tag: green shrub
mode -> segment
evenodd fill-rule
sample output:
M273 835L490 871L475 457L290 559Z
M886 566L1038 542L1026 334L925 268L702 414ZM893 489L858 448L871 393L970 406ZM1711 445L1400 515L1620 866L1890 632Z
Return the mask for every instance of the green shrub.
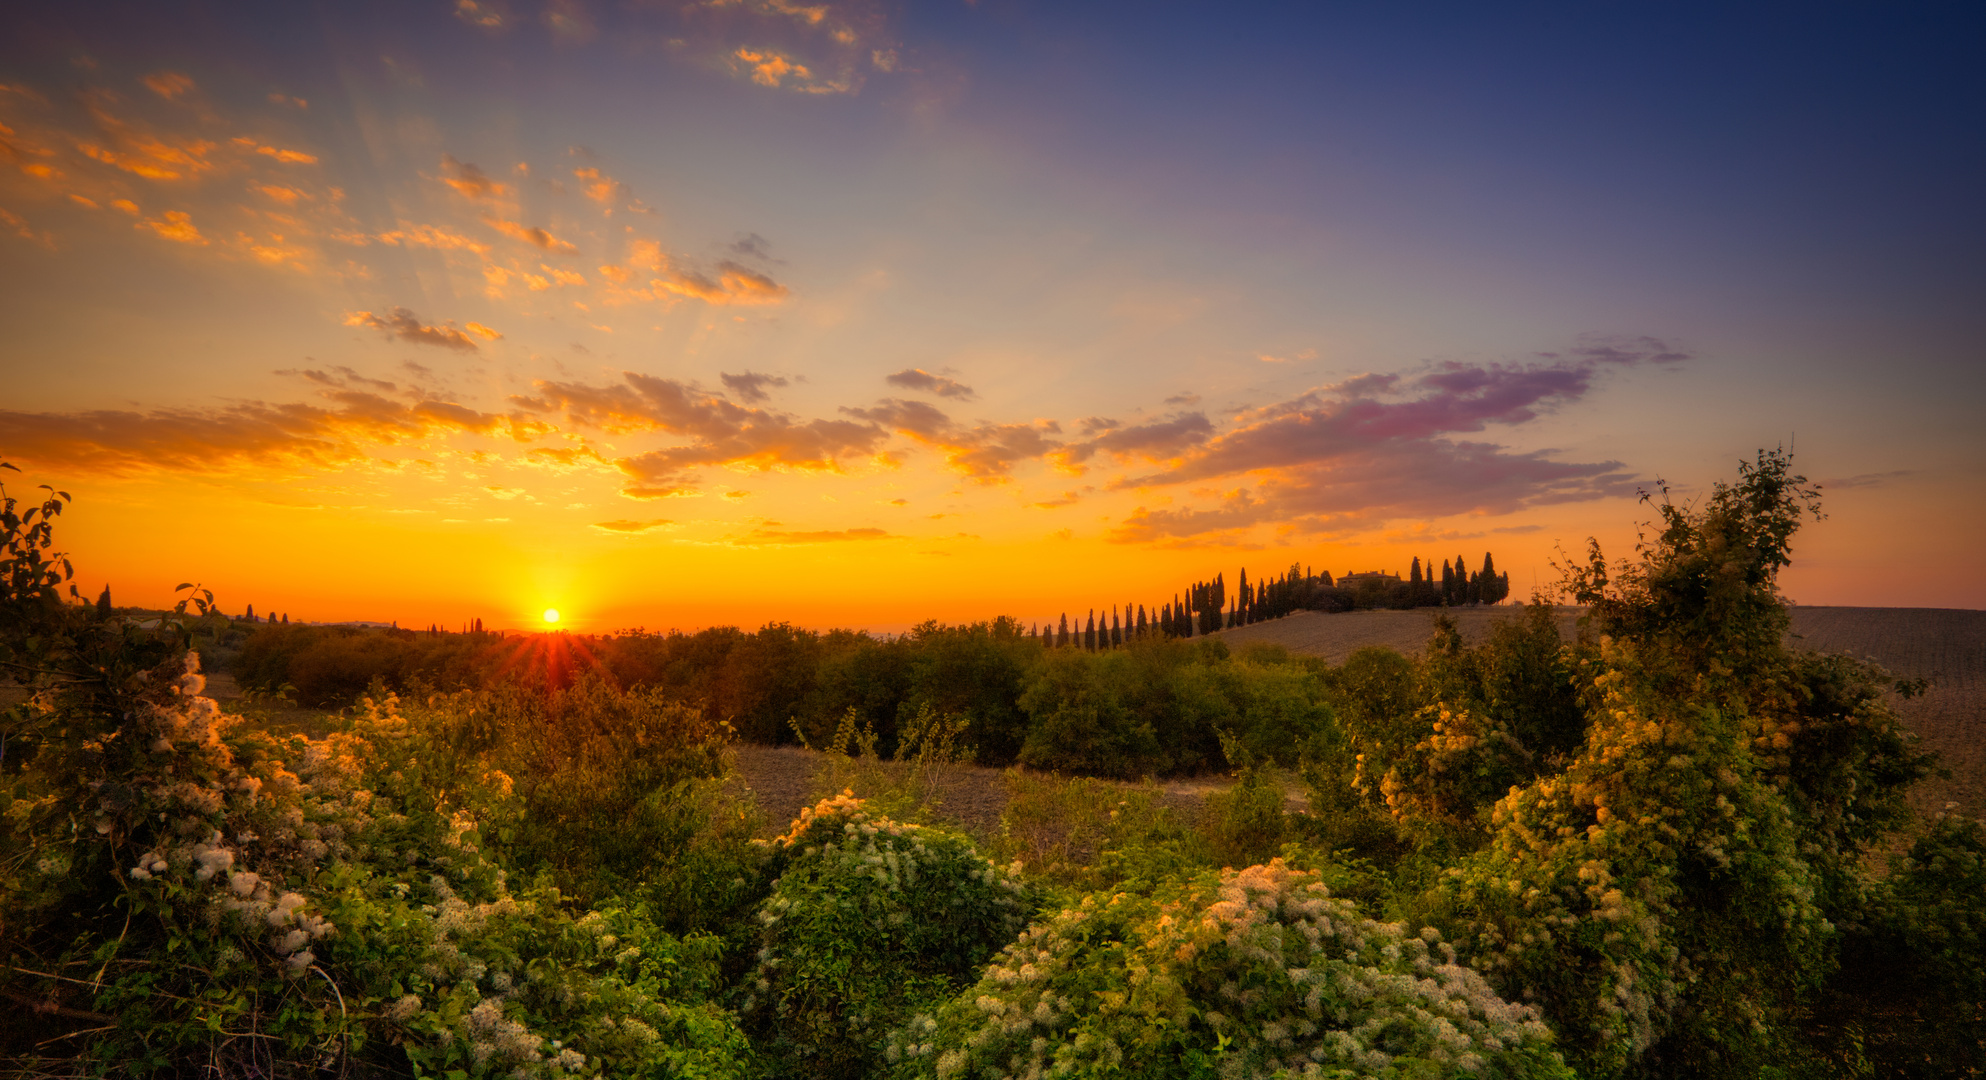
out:
M1174 1078L1336 1076L1430 1076L1569 1077L1534 1009L1503 1002L1430 931L1409 935L1401 925L1375 923L1332 895L1315 874L1291 871L1279 861L1243 870L1201 874L1150 894L1096 894L1025 933L971 986L930 1015L914 1017L891 1037L886 1053L898 1077L975 1078L1038 1076Z
M1592 685L1599 696L1585 747L1565 772L1513 791L1495 806L1491 846L1450 868L1431 896L1433 922L1449 927L1459 949L1505 993L1539 1003L1560 1033L1569 1056L1595 1076L1619 1074L1653 1051L1670 1068L1700 1075L1748 1076L1785 1058L1786 1027L1799 1000L1825 974L1831 926L1816 904L1817 878L1801 851L1787 802L1760 773L1749 752L1743 719L1662 694L1625 643L1606 643Z
M771 868L778 876L760 912L763 939L742 1010L760 1045L782 1072L837 1078L866 1076L875 1068L882 1037L915 1010L932 1006L972 980L981 965L1025 926L1034 909L1029 891L1014 873L989 863L963 836L869 815L861 801L845 794L804 811L788 833L769 844Z

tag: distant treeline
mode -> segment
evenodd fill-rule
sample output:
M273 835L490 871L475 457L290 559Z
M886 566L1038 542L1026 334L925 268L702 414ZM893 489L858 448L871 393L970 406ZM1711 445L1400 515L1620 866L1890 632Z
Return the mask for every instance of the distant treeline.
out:
M241 686L265 692L288 688L304 705L335 706L351 703L376 682L404 694L483 688L507 682L532 686L564 686L594 673L623 688L653 687L733 726L742 740L760 743L828 743L845 718L873 733L880 753L892 754L900 726L926 714L967 717L967 737L979 762L1112 776L1188 773L1227 766L1223 732L1265 759L1296 759L1292 732L1315 730L1335 699L1334 669L1314 658L1293 657L1279 647L1255 644L1233 653L1221 638L1188 641L1149 633L1113 650L1056 649L1008 617L964 626L926 623L897 638L844 630L817 632L774 623L751 633L725 626L692 633L627 632L611 636L462 634L267 623L254 626L231 665Z
M1443 563L1437 579L1430 561L1424 574L1421 558L1413 558L1408 578L1385 572L1350 573L1335 581L1329 571L1315 572L1295 563L1282 576L1250 581L1245 567L1232 594L1220 573L1211 581L1197 581L1167 602L1150 607L1135 603L1091 609L1073 625L1065 612L1054 627L1032 627L1029 634L1054 647L1111 648L1148 633L1177 638L1205 634L1280 617L1302 610L1339 611L1495 604L1509 596L1509 574L1496 572L1492 553L1485 553L1481 568L1471 572L1462 556Z

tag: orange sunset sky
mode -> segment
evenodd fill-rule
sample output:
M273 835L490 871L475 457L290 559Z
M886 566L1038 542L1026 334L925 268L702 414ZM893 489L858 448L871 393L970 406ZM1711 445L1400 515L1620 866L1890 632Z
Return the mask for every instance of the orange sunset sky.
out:
M997 3L912 5L735 0L670 6L425 0L389 6L64 5L0 16L0 451L14 496L47 482L75 495L60 531L85 593L162 606L182 579L292 619L530 626L551 606L577 631L789 622L877 629L1167 601L1191 580L1308 566L1336 574L1493 553L1519 598L1552 581L1555 548L1631 553L1640 491L1663 479L1688 500L1761 448L1790 444L1830 515L1799 536L1784 591L1804 604L1986 607L1982 530L1986 141L1980 73L1935 19L1893 26L1878 12L1804 12L1789 20L1586 12L1393 16L1319 5L1297 12Z

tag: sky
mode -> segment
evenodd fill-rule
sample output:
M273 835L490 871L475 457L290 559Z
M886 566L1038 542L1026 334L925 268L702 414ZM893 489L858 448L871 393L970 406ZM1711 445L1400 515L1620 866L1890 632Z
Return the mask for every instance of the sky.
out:
M1790 447L1828 514L1799 535L1781 586L1796 603L1986 608L1986 423L1986 66L1976 61L1986 15L1962 5L1282 5L754 0L407 0L387 4L43 4L0 14L0 453L16 498L46 482L73 495L57 534L87 594L161 606L181 581L294 620L537 627L549 606L575 631L790 623L876 630L1166 602L1193 580L1307 568L1338 574L1493 555L1520 598L1552 585L1559 551L1631 555L1646 491L1695 500L1763 448Z

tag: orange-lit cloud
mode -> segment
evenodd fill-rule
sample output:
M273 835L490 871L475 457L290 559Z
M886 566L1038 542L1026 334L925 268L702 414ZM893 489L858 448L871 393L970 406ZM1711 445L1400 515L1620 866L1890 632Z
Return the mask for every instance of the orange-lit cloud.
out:
M484 222L501 233L533 245L553 254L573 254L578 251L575 245L559 239L541 227L529 227L515 222L493 217L485 217Z
M186 212L174 210L165 212L161 218L151 219L140 222L138 227L150 229L158 235L166 239L197 246L206 246L210 241L201 234Z
M209 171L214 167L209 157L216 147L215 143L197 139L175 143L147 135L128 135L121 148L108 147L92 142L79 143L77 149L87 157L140 177L153 180L175 180Z
M444 155L443 162L445 173L441 181L466 198L478 201L492 200L506 197L513 191L510 187L490 177L474 164L461 162L449 155Z
M475 0L457 0L454 9L455 16L463 22L488 30L498 30L505 26L507 17L497 4Z
M610 207L622 199L625 186L618 181L605 175L596 166L574 170L573 174L581 183L581 194L594 201Z
M805 66L794 62L778 52L767 50L762 51L741 47L732 55L749 72L752 81L764 86L776 88L789 78L801 82L811 81L813 73Z
M0 442L14 461L87 475L137 475L170 472L227 474L245 466L290 470L334 470L369 461L368 450L443 434L472 433L527 439L546 432L545 426L528 418L484 413L452 403L426 400L404 405L367 392L327 388L322 395L338 407L327 408L301 403L279 404L252 403L211 410L93 411L70 413L34 413L0 410Z
M569 423L613 433L661 432L689 440L688 444L629 455L613 462L630 481L622 493L639 499L688 495L697 481L691 471L702 466L722 466L753 471L784 470L839 472L845 459L870 455L879 449L887 434L875 424L823 419L810 420L775 411L741 405L682 381L626 372L623 383L599 386L541 380L534 382L534 394L511 399L527 413L559 413Z
M240 136L232 140L233 144L246 150L275 159L278 163L291 164L315 164L319 160L317 156L301 151L286 149L262 144L257 140L247 136Z
M438 250L467 250L479 256L487 254L491 250L489 245L478 242L467 237L436 226L428 225L413 226L402 223L401 228L379 234L375 237L379 242L396 246L423 247Z
M451 323L444 325L424 325L414 313L404 307L397 307L384 316L367 311L351 312L344 318L344 325L368 327L379 330L391 337L417 344L429 345L456 350L474 351L479 348L474 340ZM471 329L479 335L491 340L502 337L499 333L477 324L471 324Z
M695 271L668 269L650 285L659 292L701 300L714 305L758 305L778 303L788 296L788 289L767 276L733 262L726 261L718 263L716 279Z
M637 520L621 519L594 523L590 526L597 530L622 535L634 535L667 528L675 523L668 519L657 519Z
M146 86L159 96L168 100L173 100L193 89L194 81L191 77L179 72L161 71L146 77L143 81Z
M940 450L951 468L982 483L1003 483L1015 467L1027 461L1047 458L1061 450L1065 443L1054 437L1062 433L1058 421L1040 420L1024 423L957 424L942 411L924 402L886 398L871 408L842 408L845 414L890 428L914 440Z

